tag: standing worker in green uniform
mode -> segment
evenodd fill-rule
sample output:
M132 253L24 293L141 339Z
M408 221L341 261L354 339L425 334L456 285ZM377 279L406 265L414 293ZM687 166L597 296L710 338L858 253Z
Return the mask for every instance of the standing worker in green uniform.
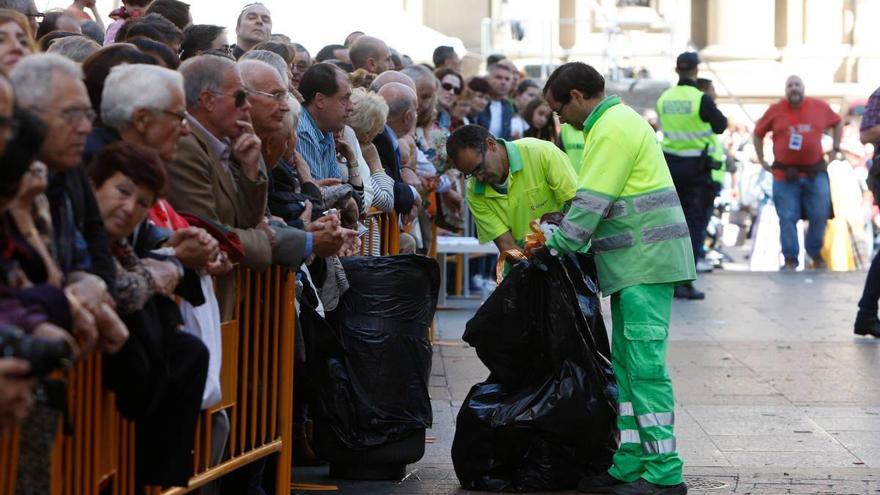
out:
M494 138L483 126L468 125L455 130L447 140L447 154L449 159L467 179L467 202L476 224L480 243L494 241L501 253L511 249L522 248L525 236L531 232L530 223L547 213L562 211L575 195L576 177L567 157L554 143L533 138L506 141Z
M562 124L560 130L560 141L564 150L568 156L574 170L578 175L582 161L584 142L584 137L582 132L569 124Z
M705 239L705 228L708 224L706 204L714 190L710 173L713 164L711 157L716 151L716 134L722 133L727 128L727 119L719 110L711 98L695 87L700 60L696 52L684 52L677 57L675 69L680 78L677 85L665 91L657 101L657 110L663 133L662 149L680 199L689 230L696 262L703 253L702 245ZM675 297L687 299L704 299L706 295L689 283L676 288ZM705 263L699 261L699 266L703 267Z
M618 495L679 495L687 493L673 431L675 406L672 385L666 366L666 349L674 287L695 279L694 260L686 221L669 171L651 125L616 96L605 96L603 77L591 66L577 62L564 64L554 71L544 87L544 97L562 121L584 131L585 145L576 194L562 224L535 256L560 255L578 250L591 241L602 293L611 296L612 316L612 363L619 390L618 425L622 439L609 472L581 480L579 490L589 493L612 493Z

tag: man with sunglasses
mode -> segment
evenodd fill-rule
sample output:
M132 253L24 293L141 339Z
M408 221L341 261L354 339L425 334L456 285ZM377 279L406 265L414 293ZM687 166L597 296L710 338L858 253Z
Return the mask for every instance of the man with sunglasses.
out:
M530 231L531 221L540 219L544 214L562 211L575 196L576 178L565 154L551 142L531 138L509 141L494 138L484 127L477 125L466 125L453 132L447 142L447 153L450 161L467 179L467 202L476 224L480 242L494 241L500 252L521 248L525 237Z
M696 275L688 227L669 169L653 129L637 112L622 103L618 96L605 96L605 79L591 66L576 62L562 65L552 73L544 88L545 100L563 121L584 132L586 143L575 196L563 222L534 256L542 258L578 251L590 244L596 260L599 284L604 295L611 296L613 330L612 363L618 387L620 443L609 472L583 479L578 488L587 493L612 493L618 495L682 495L688 492L682 480L682 462L677 452L674 430L674 401L671 381L666 366L666 344L675 285L692 281Z
M238 236L244 248L242 266L258 270L264 269L271 264L274 233L264 220L267 191L267 178L261 162L261 141L254 133L249 112L251 107L245 87L237 67L230 59L208 55L201 55L189 59L181 65L180 72L183 76L186 101L186 118L190 133L180 138L177 159L167 167L169 188L168 200L176 209L193 214L226 227ZM235 299L235 272L217 278L217 294L222 322L232 319Z

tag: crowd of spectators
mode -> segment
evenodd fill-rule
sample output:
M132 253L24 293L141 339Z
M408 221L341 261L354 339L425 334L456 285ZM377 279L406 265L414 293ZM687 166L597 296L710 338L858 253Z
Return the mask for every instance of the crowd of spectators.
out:
M377 214L397 212L401 253L429 253L435 224L443 231L460 231L463 224L462 176L447 163L445 142L451 131L469 123L481 123L503 139L530 136L556 141L551 116L534 82L523 78L509 60L494 56L486 76L464 78L460 58L451 46L437 47L432 64L417 64L379 38L359 32L314 52L273 30L271 11L258 2L242 8L233 34L219 26L194 24L187 4L176 0L126 0L104 20L92 0L75 0L68 9L40 13L32 0L0 0L0 235L2 243L0 291L0 335L64 342L75 361L97 352L104 353L106 385L116 392L117 408L138 428L137 484L184 486L192 473L193 436L199 412L220 402L221 324L234 318L236 266L259 270L278 265L299 272L298 304L312 304L320 315L332 310L347 287L340 257L378 253L365 250L365 232L376 232ZM26 360L2 356L0 360L0 431L20 425L22 444L45 435L55 410L34 401L40 387ZM241 486L259 487L261 463L240 472L242 485L227 482L225 492L245 493ZM214 437L223 439L230 423L222 412L212 418ZM28 461L49 469L49 447ZM222 459L224 444L215 441L212 463ZM301 404L295 404L299 421L305 413Z

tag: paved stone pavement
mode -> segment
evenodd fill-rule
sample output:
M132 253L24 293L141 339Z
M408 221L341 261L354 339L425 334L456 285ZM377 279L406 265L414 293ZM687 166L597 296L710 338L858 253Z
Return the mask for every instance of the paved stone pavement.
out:
M853 337L851 325L865 273L749 273L721 272L703 277L697 285L707 292L706 302L675 301L670 339L669 361L678 403L676 433L692 493L781 494L849 494L880 493L880 340ZM480 303L475 300L449 302L455 309L438 311L438 336L430 384L435 423L428 435L436 439L427 445L424 459L409 468L406 480L390 483L340 482L326 478L327 468L295 469L296 481L337 484L340 494L465 494L457 482L449 454L454 432L454 419L469 388L488 374L472 350L460 340L466 322ZM698 489L712 483L723 486L710 490Z

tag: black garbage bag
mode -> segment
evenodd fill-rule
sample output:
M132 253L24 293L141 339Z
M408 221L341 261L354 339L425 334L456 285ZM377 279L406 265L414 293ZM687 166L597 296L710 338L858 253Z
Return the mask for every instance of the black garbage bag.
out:
M429 333L436 308L439 286L439 268L435 260L421 256L412 256L343 258L342 262L350 287L341 299L338 308L327 316L330 331L317 335L306 335L307 360L316 402L316 421L324 421L348 448L358 450L391 443L432 425L432 412L428 390L432 356Z
M579 255L517 264L467 325L464 340L477 349L477 354L490 371L488 380L472 387L458 414L451 457L459 480L465 489L515 492L560 490L574 488L581 477L607 471L617 446L616 409L617 390L609 359L610 351L601 313L597 288L590 276L592 261Z

